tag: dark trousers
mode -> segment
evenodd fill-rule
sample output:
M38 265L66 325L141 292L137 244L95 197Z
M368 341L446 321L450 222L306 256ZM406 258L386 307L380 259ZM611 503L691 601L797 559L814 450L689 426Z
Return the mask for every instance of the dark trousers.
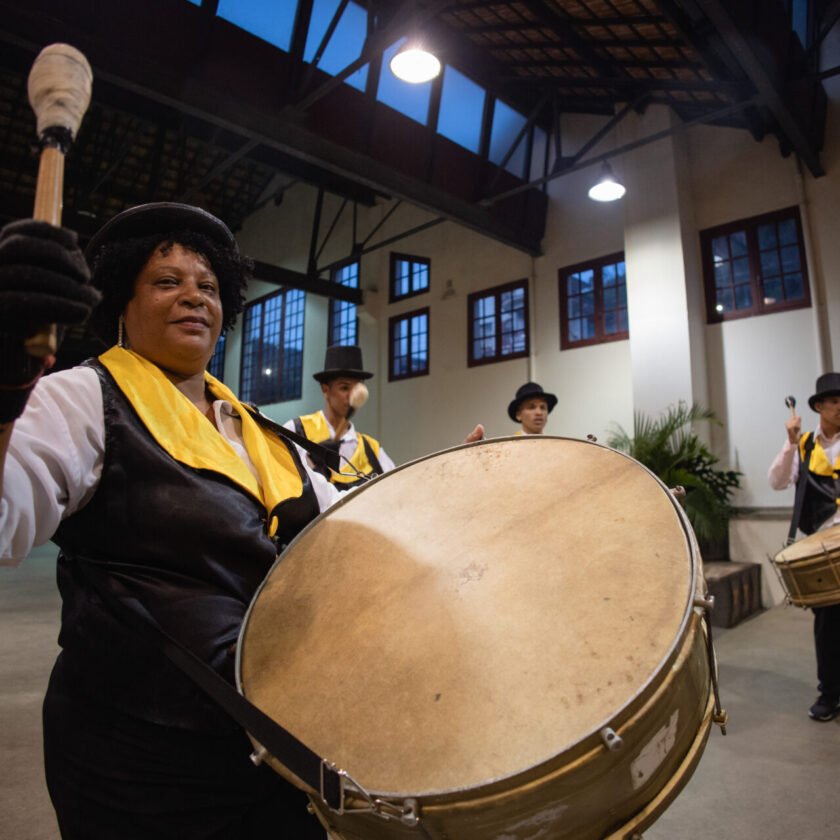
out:
M64 840L244 840L271 837L280 840L324 840L326 834L316 819L307 812L307 796L265 766L255 767L250 760L251 745L243 731L215 735L159 726L74 696L62 684L60 664L56 665L44 703L44 746L47 783Z
M833 697L840 698L840 604L824 607L814 608L814 633L817 662L817 670L820 693Z

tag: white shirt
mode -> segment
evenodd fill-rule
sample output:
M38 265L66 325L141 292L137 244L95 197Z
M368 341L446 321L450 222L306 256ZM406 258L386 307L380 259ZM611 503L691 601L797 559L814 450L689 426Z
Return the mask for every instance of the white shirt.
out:
M342 460L342 464L349 462L358 447L358 438L356 430L352 422L350 422L341 440L339 447L339 454ZM384 472L395 469L395 465L380 443L380 449L377 457ZM321 409L320 413L327 425L331 439L335 434L335 430ZM293 418L282 425L287 429L296 432ZM310 463L308 454L302 449L298 447L302 459L306 464Z
M101 476L105 447L105 428L101 384L94 369L79 367L49 375L38 382L12 432L3 478L3 495L0 499L0 566L20 563L33 548L50 540L63 520L83 508L95 493ZM236 415L229 401L216 400L213 405L217 429L254 473L254 469L238 430L239 424L232 422ZM312 470L303 460L322 512L341 497L340 492L321 475Z
M786 439L781 449L770 466L768 473L768 480L772 488L776 490L783 490L796 484L800 469L799 443L791 443ZM823 434L819 423L814 431L815 438L823 449L829 462L834 465L840 455L840 433L831 438L826 438ZM840 523L840 507L836 514L821 524L819 531Z

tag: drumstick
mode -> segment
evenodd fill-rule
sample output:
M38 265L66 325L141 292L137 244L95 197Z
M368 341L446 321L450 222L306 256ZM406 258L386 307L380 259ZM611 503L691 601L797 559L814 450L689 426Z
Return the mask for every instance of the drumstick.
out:
M785 399L785 404L791 411L791 416L794 417L796 416L795 408L796 404L796 400L794 396L787 396Z
M351 418L355 412L365 404L369 396L368 389L362 381L358 381L352 388L349 398L350 405L346 417L341 418L335 432L334 440L340 441L342 436L348 427Z
M72 46L58 43L45 47L34 61L28 80L28 97L37 121L37 134L41 149L33 215L33 219L60 227L63 201L64 158L74 139L91 97L92 71L84 55ZM57 348L56 324L39 326L35 335L26 340L25 347L31 355L41 358L55 353Z

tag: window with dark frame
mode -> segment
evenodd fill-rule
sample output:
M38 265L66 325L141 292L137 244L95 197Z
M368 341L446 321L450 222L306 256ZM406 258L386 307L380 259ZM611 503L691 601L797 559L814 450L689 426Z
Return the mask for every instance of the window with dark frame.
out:
M208 372L218 380L223 381L226 341L226 333L222 332L217 340L213 354L208 364L207 368Z
M700 235L707 308L707 322L712 323L781 311L809 307L811 302L800 215L797 206L746 219L702 231Z
M605 257L563 268L558 271L561 333L561 350L620 340L628 339L629 335L626 283L626 270L623 253L616 253Z
M429 307L389 318L389 381L401 380L429 374Z
M527 280L517 281L470 294L468 298L468 365L473 366L523 357L529 354L528 303Z
M295 289L284 289L245 305L243 321L243 338L240 377L241 400L261 405L301 398L302 387L305 293Z
M426 258L396 253L391 252L391 277L389 302L394 302L398 300L428 292L430 287L430 260Z
M358 344L358 321L356 304L332 298L329 302L328 331L328 346L339 345L346 346ZM341 267L333 269L331 278L333 282L352 288L358 288L360 265L358 260Z

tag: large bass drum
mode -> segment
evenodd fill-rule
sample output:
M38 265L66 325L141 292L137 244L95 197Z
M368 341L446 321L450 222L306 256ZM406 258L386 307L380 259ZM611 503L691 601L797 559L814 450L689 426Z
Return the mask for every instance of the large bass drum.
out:
M666 486L636 461L613 450L585 441L536 436L490 440L445 451L406 465L353 492L311 524L284 552L252 603L241 633L237 661L238 686L245 696L312 749L348 773L345 807L332 811L312 789L313 808L332 836L349 840L402 838L540 840L630 838L654 821L689 778L708 738L713 709L708 651L699 599L703 589L701 562L688 521ZM266 757L275 770L301 785L277 759Z

